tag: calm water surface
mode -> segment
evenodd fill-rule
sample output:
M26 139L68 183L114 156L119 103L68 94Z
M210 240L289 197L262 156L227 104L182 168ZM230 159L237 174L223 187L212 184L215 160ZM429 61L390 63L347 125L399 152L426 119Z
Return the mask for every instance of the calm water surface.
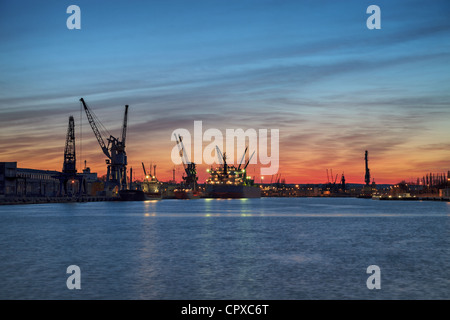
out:
M375 201L370 199L308 198L263 198L240 200L165 200L157 202L110 202L0 206L0 299L8 299L450 299L450 203L440 202ZM365 272L369 265L378 265L381 270L381 290L369 290L365 284L369 275ZM78 265L81 270L81 290L68 290L66 268L70 265Z

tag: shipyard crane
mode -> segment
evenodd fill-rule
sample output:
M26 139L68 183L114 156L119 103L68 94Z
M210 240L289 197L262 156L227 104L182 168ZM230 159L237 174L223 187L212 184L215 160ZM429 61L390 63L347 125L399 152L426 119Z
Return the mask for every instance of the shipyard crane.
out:
M73 184L77 179L78 183L78 195L81 195L84 188L84 192L86 189L84 175L77 174L76 165L76 159L75 136L75 130L74 117L70 115L69 119L68 128L66 138L64 153L64 158L62 172L53 177L58 179L60 183L59 190L58 194L61 196L68 195L68 189L67 185L70 180Z
M110 191L117 188L117 191L127 189L127 169L126 171L127 163L127 158L125 150L125 145L127 125L128 105L125 106L125 110L122 131L122 139L120 140L110 134L110 136L107 140L108 144L105 143L96 123L94 119L95 115L85 102L82 97L80 100L84 108L87 118L92 129L103 152L106 156L107 172L105 190Z
M74 117L70 115L69 121L64 152L64 160L62 172L69 174L76 174L77 170L76 169L76 163L75 140L75 130Z
M184 181L185 185L195 190L197 189L197 181L198 179L196 169L196 164L190 161L185 150L181 135L178 134L178 137L174 132L174 134L177 144L179 151L180 156L182 159L183 166L185 171L186 175L182 177ZM155 165L155 169L156 171L156 167Z
M370 174L370 170L368 166L368 152L366 149L365 154L365 180L366 186L370 186L369 185L371 182Z

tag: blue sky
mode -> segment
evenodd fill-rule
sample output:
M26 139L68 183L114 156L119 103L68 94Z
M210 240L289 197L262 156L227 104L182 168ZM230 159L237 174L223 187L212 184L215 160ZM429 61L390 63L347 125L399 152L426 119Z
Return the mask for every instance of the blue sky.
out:
M170 175L171 132L178 128L192 128L194 120L202 120L205 126L220 128L280 128L280 164L284 175L300 182L324 180L325 168L348 172L356 181L364 168L354 168L366 149L370 149L377 178L386 181L395 174L395 179L432 171L446 171L449 166L449 123L450 1L247 1L243 0L169 1L1 1L0 6L0 161L19 161L19 166L60 170L68 115L74 114L78 126L80 115L79 97L83 97L110 131L119 134L125 104L130 104L128 150L131 166L138 167L141 161L160 163L162 174ZM103 168L103 156L85 118L82 114L83 158L100 172ZM76 3L81 9L81 30L68 30L66 7ZM381 30L368 30L366 8L374 3L381 8Z

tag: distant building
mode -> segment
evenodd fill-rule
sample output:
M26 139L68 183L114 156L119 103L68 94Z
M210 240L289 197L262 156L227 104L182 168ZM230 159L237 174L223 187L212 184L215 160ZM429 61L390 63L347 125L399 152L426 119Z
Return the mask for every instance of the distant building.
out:
M41 170L20 168L17 168L17 162L0 162L0 197L11 196L41 196L45 197L52 196L56 196L59 188L59 180L53 177L60 173L56 171Z
M17 162L0 162L0 197L53 197L59 195L60 182L57 177L61 174L61 172L55 171L21 168L17 168ZM98 191L103 190L103 184L97 179L97 173L91 173L89 168L83 170L83 175L86 180L86 193L90 195L96 195ZM68 184L68 190L70 194L74 194L78 187L78 181L71 181L73 182Z
M0 197L4 197L6 195L12 195L16 194L17 186L16 182L17 168L16 169L17 163L13 162L0 162Z
M91 172L89 167L88 167L84 169L83 168L83 173L80 175L83 175L86 183L86 194L93 196L95 196L102 192L104 189L104 184L98 178L97 173L93 173Z

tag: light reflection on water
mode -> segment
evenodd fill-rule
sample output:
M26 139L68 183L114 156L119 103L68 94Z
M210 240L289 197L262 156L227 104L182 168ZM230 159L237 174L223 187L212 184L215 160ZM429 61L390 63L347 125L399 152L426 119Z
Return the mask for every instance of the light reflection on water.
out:
M450 282L447 270L449 265L450 205L442 202L425 202L373 201L369 199L263 198L263 199L229 200L211 199L60 204L52 204L0 207L0 278L2 299L445 299L450 298ZM82 271L82 290L75 292L65 288L65 268L73 263L79 265ZM367 279L366 267L373 264L379 265L382 271L382 289L377 291L368 290L365 284Z

